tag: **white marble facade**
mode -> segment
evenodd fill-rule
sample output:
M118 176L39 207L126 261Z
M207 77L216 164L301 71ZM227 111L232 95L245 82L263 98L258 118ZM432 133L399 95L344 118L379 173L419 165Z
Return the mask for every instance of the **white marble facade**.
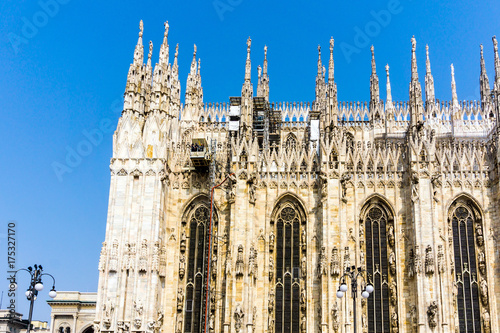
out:
M319 49L315 100L309 103L270 103L266 57L260 69L256 96L251 81L250 38L242 94L236 102L204 103L200 69L195 50L185 89L185 102L181 105L176 48L174 59L170 64L167 22L158 64L151 65L152 45L145 65L141 24L139 39L127 80L124 109L114 136L108 218L99 266L99 281L95 329L104 332L203 332L246 332L353 332L352 295L339 299L335 296L344 270L352 266L366 267L376 288L371 300L357 300L357 326L359 332L459 332L460 324L469 325L466 332L499 332L500 273L498 259L499 215L498 120L500 104L500 61L495 38L495 84L490 90L481 49L481 102L458 102L452 66L452 102L441 103L435 99L433 79L427 51L424 101L417 70L416 41L412 38L410 98L406 103L392 101L388 65L386 69L387 101L381 101L373 47L369 103L345 103L337 101L337 88L334 78L334 43L331 39L328 72L323 65ZM202 137L210 148L208 168L196 167L191 159L193 141ZM278 116L277 130L266 119L263 133L257 129L255 114L260 106ZM213 190L213 212L210 220L211 187L224 183ZM238 121L233 123L232 111L237 110ZM206 255L210 229L210 258ZM208 274L210 293L204 294Z

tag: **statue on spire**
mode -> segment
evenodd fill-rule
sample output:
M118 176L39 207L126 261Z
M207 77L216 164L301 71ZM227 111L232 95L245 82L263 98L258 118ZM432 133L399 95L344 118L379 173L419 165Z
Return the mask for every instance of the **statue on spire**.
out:
M169 29L169 25L167 20L164 24L165 29L164 36L167 37L168 37Z
M150 60L152 56L153 48L153 43L151 40L149 43L149 48L148 59Z
M248 56L250 54L251 44L251 39L252 38L248 37L247 42L247 52Z
M143 20L140 20L139 29L140 27L139 37L142 37L143 35Z
M416 50L416 40L414 36L413 35L411 39L412 47L412 52L415 52Z
M330 40L330 51L332 54L334 46L334 42L333 35Z
M267 45L265 45L264 47L265 59L267 56Z

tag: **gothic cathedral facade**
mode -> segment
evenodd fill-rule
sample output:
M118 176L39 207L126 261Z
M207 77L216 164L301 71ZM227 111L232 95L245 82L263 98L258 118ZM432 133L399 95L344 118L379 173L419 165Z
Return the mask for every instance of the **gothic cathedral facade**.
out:
M334 75L334 40L330 40L328 71L323 65L319 46L315 98L311 103L270 103L267 56L259 69L256 95L251 80L251 39L247 41L246 69L241 95L222 103L204 103L199 61L195 49L185 89L185 103L181 103L177 48L170 64L167 22L157 65L152 66L152 42L145 64L141 21L139 37L127 78L123 111L113 138L113 156L110 163L111 179L106 234L100 257L98 296L94 329L104 333L146 332L185 333L213 332L230 333L329 333L362 332L500 332L500 269L498 251L500 233L499 162L500 61L496 38L494 43L495 82L490 90L481 46L480 84L481 102L458 102L452 65L452 102L439 102L434 96L434 83L427 49L424 99L417 71L416 40L412 39L409 102L392 101L388 65L386 71L387 99L381 101L373 47L369 103L339 103ZM354 303L350 283L345 273L359 270L357 297ZM340 283L347 282L348 289L343 298L337 298ZM375 288L367 299L359 295L369 283Z

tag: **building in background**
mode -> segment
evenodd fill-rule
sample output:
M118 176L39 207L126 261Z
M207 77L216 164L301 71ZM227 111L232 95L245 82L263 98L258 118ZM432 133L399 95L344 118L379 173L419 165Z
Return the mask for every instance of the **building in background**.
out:
M86 293L74 291L58 291L55 298L46 302L51 306L51 333L94 333L94 328L93 323L96 312L95 310L97 295L96 293Z
M382 102L373 47L369 102L342 102L337 100L337 85L334 78L334 40L330 40L328 71L323 65L319 47L314 102L269 102L269 79L266 47L263 66L258 68L257 92L251 80L251 39L247 43L247 58L241 95L220 103L204 103L200 67L195 47L182 105L177 46L171 64L167 23L158 63L152 66L152 42L144 64L143 23L127 78L124 108L114 136L108 218L99 264L99 277L94 332L269 332L351 332L355 319L360 332L499 332L500 279L497 249L500 226L498 124L500 101L500 63L497 40L493 37L495 77L491 90L481 47L480 76L481 102L458 101L453 65L451 69L452 101L436 100L428 48L424 89L418 76L415 39L411 38L409 101L399 102L392 100L389 66L384 67L387 99ZM358 299L355 318L350 297L336 298L343 271L354 266L363 268L376 289L367 300ZM50 304L65 307L65 320L78 333L85 327L69 308L81 303L58 301L59 297ZM55 316L53 328L64 321Z

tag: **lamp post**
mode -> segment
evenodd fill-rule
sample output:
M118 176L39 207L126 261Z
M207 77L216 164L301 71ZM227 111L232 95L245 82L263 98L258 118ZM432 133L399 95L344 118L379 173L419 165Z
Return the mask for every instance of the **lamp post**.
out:
M49 296L52 298L55 298L57 294L55 288L55 279L52 275L47 273L43 273L43 269L41 265L34 264L34 270L30 265L27 269L25 268L20 269L15 272L14 276L14 280L18 272L23 271L27 271L30 275L30 284L25 294L25 295L30 302L30 307L29 311L27 332L25 333L30 333L31 327L32 316L34 304L39 291L43 290L44 286L42 282L42 276L49 276L53 279L53 284L52 288L49 292ZM17 285L14 281L15 289L17 289Z
M351 289L353 301L353 322L354 326L353 332L356 333L356 324L357 320L356 315L356 301L358 284L357 283L358 277L362 278L362 288L361 296L364 298L368 298L370 294L374 291L374 287L371 283L366 281L363 273L367 272L360 267L351 266L351 268L347 267L345 271L340 280L341 283L338 290L336 294L338 298L343 298L344 294L348 289L346 282L346 278L350 278L351 282Z

